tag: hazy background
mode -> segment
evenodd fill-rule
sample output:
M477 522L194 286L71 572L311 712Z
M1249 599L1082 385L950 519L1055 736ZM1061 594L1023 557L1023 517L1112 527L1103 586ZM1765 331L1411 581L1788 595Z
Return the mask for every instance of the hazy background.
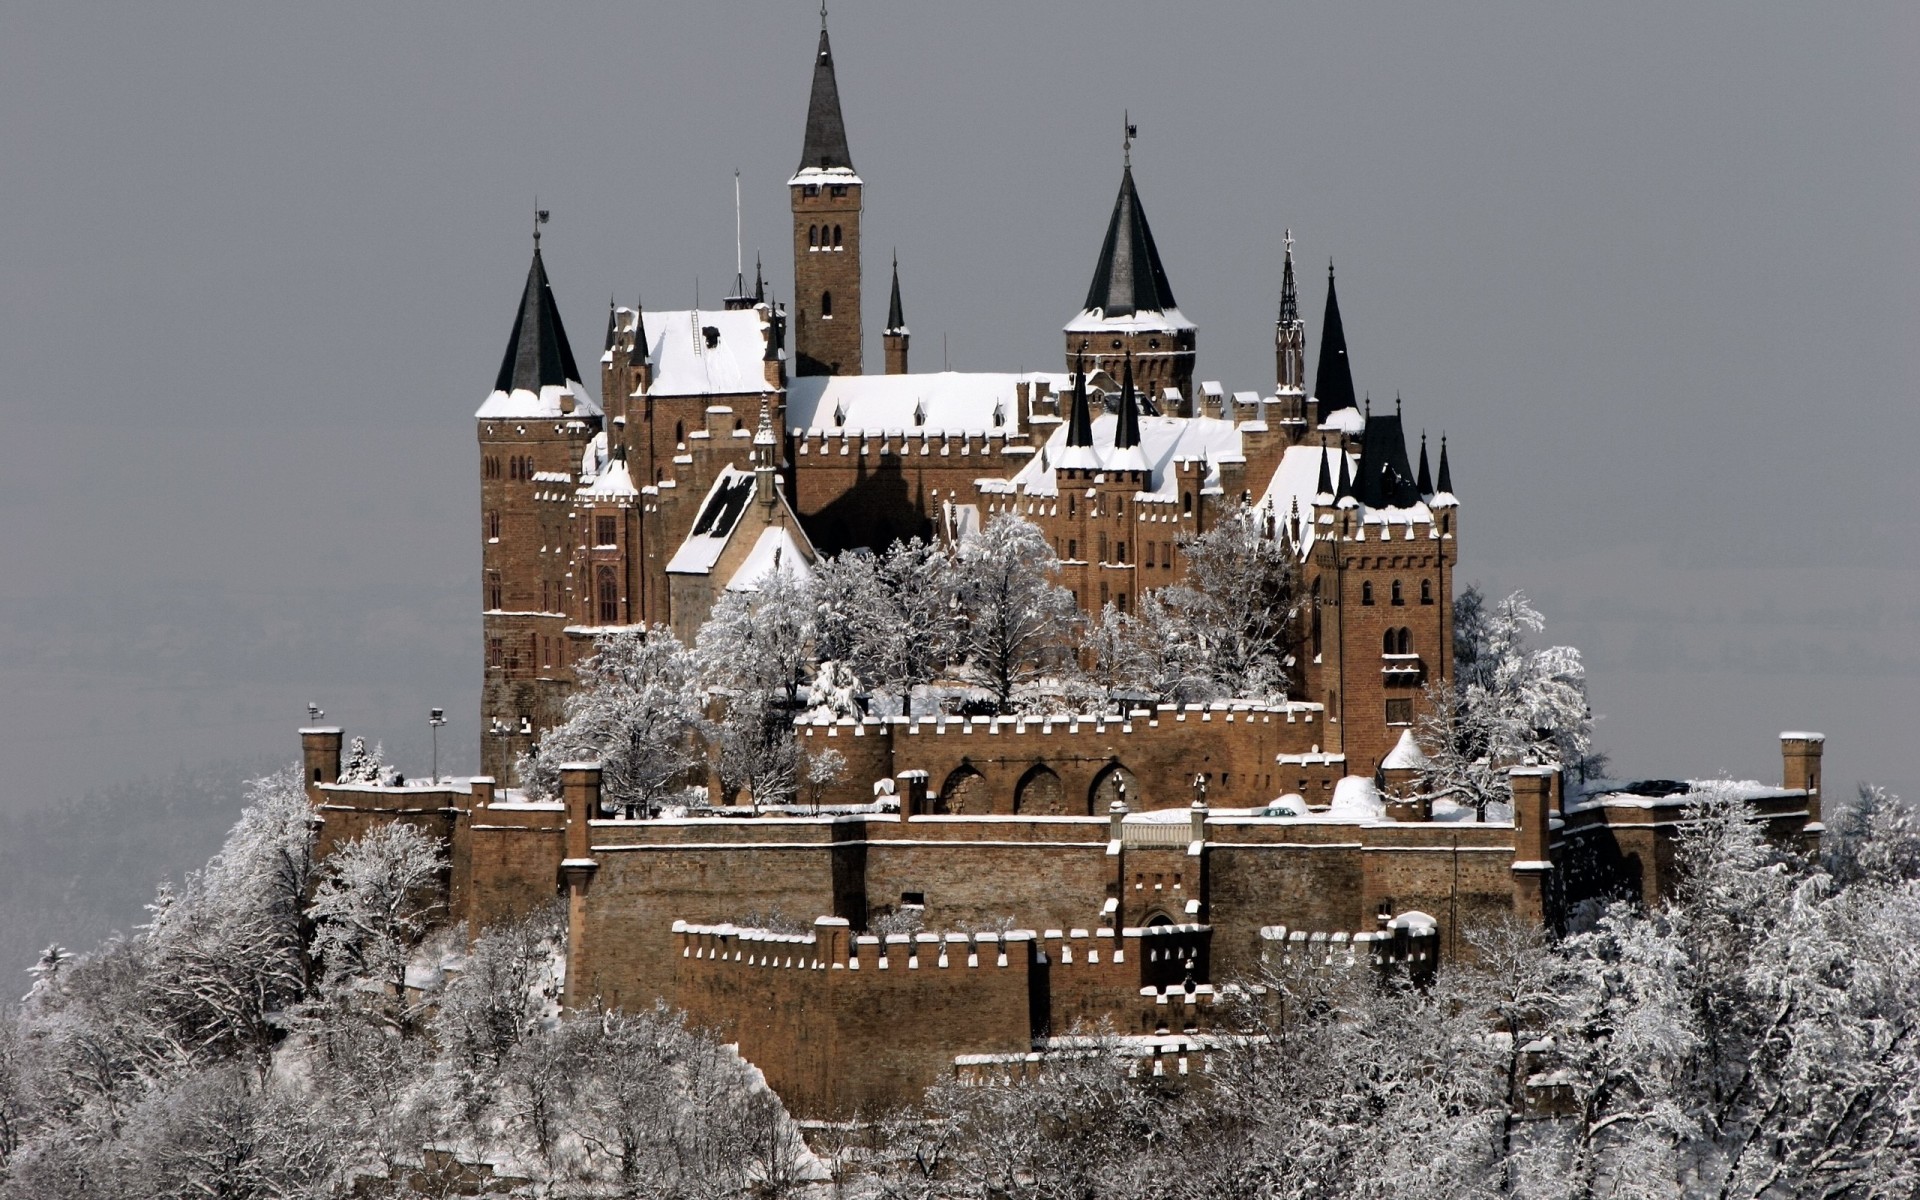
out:
M831 21L851 149L867 188L869 362L877 365L887 250L898 245L916 366L966 369L1061 368L1061 327L1083 298L1118 180L1122 109L1140 125L1136 177L1181 306L1200 326L1199 378L1270 389L1281 228L1294 229L1314 355L1328 254L1336 257L1357 385L1450 443L1465 515L1461 579L1530 591L1550 617L1549 636L1586 650L1602 743L1627 773L1777 777L1779 729L1824 729L1834 787L1871 777L1920 792L1911 728L1920 682L1920 538L1915 525L1920 369L1920 11L1913 6L1057 4L902 5L842 0ZM8 5L0 32L0 813L62 805L100 789L124 816L144 779L172 787L205 764L289 760L307 700L424 772L429 705L449 709L442 762L473 766L481 670L474 411L492 381L524 276L533 196L552 210L547 263L580 358L594 360L609 292L659 308L718 301L732 284L732 171L742 171L748 265L761 248L774 291L791 294L784 181L798 160L818 15L808 3L640 5Z

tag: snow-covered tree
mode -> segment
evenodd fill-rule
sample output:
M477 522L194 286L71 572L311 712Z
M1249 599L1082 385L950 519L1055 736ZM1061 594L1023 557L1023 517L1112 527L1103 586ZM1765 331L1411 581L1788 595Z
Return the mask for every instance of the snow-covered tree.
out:
M847 770L846 757L834 748L825 748L805 756L803 781L809 801L817 812L823 797L831 787L845 777Z
M601 762L603 807L633 813L650 813L679 793L703 761L697 737L702 728L699 685L692 657L664 625L641 631L623 631L600 637L594 653L577 666L580 683L567 700L565 721L545 734L534 752L521 757L518 768L523 785L538 795L553 796L560 790L560 764L571 761Z
M852 668L871 687L898 695L902 714L910 711L913 688L936 678L951 662L958 646L959 624L955 601L955 570L945 548L916 538L894 543L886 553L873 560L872 587L860 599L861 609L852 615Z
M1298 612L1297 574L1293 558L1281 541L1266 534L1259 520L1244 506L1235 506L1207 531L1179 539L1187 571L1181 583L1159 590L1170 617L1186 626L1192 640L1199 645L1208 682L1222 695L1264 697L1286 691L1292 660L1288 649Z
M348 751L339 771L339 782L354 784L382 784L386 779L390 771L384 760L383 747L378 745L369 750L364 737L356 736L350 740Z
M718 764L722 787L729 793L748 792L756 812L761 805L788 803L796 793L802 768L800 749L793 732L793 710L783 705L778 694L755 690L734 693L725 698L725 713L713 726L713 736L718 745Z
M322 965L327 988L338 991L369 983L395 998L403 996L409 956L444 910L441 891L448 862L443 844L412 825L397 822L383 825L334 848L325 860L308 914L315 925L313 953Z
M1555 762L1583 777L1597 772L1602 761L1591 754L1592 718L1585 690L1585 672L1579 651L1569 645L1530 649L1527 636L1544 628L1544 617L1517 591L1489 610L1471 587L1456 604L1456 645L1453 687L1430 686L1416 734L1430 761L1427 784L1432 794L1469 805L1484 819L1490 805L1505 802L1508 792L1504 768L1520 762Z
M798 688L810 679L816 661L814 646L818 613L810 582L779 571L766 577L756 590L724 593L696 637L694 651L705 687L732 692L762 692L776 694L776 702L790 710L797 707Z
M970 682L987 691L1000 711L1007 711L1035 680L1066 665L1079 615L1070 591L1054 582L1060 570L1057 555L1035 525L1012 513L994 516L979 533L961 543L955 571L955 589L963 621L961 641L965 658L959 673Z

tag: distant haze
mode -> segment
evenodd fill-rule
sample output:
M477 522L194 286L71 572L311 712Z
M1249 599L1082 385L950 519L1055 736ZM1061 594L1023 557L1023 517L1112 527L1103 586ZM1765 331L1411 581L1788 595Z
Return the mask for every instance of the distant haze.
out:
M1336 260L1357 385L1449 444L1463 511L1462 579L1533 594L1555 638L1586 650L1602 745L1627 774L1777 776L1779 729L1824 729L1833 786L1874 777L1920 792L1909 725L1920 691L1920 403L1920 10L1913 6L904 4L846 1L830 17L853 159L866 183L868 362L877 365L887 252L897 246L916 367L968 369L1061 368L1061 328L1083 297L1119 176L1122 110L1140 126L1135 173L1181 308L1200 326L1198 378L1269 390L1282 228L1295 232L1313 361L1329 254ZM809 4L621 5L44 5L0 18L0 404L0 808L17 809L211 759L292 758L308 700L423 774L429 705L449 710L442 762L470 770L477 752L479 514L472 413L492 381L525 270L533 199L552 210L546 259L580 358L596 359L609 294L663 308L719 302L733 281L732 172L741 170L748 272L757 250L781 299L792 277L783 184L798 158L817 16Z

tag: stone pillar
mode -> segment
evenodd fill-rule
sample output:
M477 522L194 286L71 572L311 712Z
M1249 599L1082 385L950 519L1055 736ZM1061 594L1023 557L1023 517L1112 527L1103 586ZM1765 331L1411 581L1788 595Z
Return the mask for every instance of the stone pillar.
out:
M895 792L900 806L900 819L903 823L908 821L915 815L926 812L928 805L928 775L925 771L912 770L902 772L895 777Z
M338 727L310 727L300 729L303 753L303 779L310 801L319 803L319 794L315 784L338 782L342 747L342 730Z
M830 968L836 965L845 965L850 948L850 922L845 918L830 916L820 916L815 919L816 957Z
M1792 790L1804 790L1807 794L1808 832L1816 834L1824 830L1821 788L1824 735L1816 732L1789 732L1780 733L1783 762L1783 787Z
M493 803L496 787L496 780L490 776L476 776L468 780L472 804L475 809L485 809Z
M1518 766L1509 769L1514 828L1513 899L1515 915L1544 924L1546 919L1546 883L1553 866L1549 857L1552 784L1557 768L1546 766Z
M566 813L565 856L560 867L568 905L568 948L564 1000L569 1007L582 1007L591 997L587 981L593 977L585 934L587 918L586 896L599 865L591 856L590 820L600 817L601 764L588 762L570 762L561 765L562 791Z

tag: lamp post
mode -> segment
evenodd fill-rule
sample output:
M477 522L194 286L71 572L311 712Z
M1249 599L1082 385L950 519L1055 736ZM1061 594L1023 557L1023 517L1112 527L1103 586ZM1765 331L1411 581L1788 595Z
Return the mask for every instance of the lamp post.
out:
M438 729L446 723L443 709L433 707L430 711L429 724L431 729L432 743L432 777L435 784L439 783L437 748L437 739Z

